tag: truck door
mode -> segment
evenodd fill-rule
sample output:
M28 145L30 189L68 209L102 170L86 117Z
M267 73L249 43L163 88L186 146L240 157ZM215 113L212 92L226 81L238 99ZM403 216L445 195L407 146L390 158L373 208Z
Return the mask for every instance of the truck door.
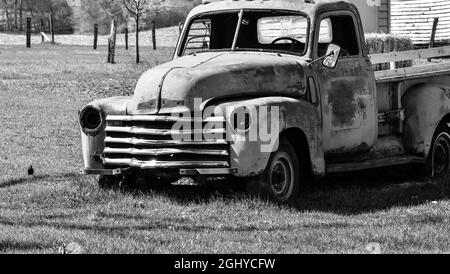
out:
M341 55L336 67L332 69L323 66L321 62L317 62L315 66L322 99L323 133L324 149L326 156L354 153L361 153L369 151L376 141L377 133L375 82L371 64L362 47L363 43L363 37L360 33L362 27L355 14L349 11L323 14L316 23L320 23L316 29L314 52L316 57L324 56L330 43L338 45L342 48Z

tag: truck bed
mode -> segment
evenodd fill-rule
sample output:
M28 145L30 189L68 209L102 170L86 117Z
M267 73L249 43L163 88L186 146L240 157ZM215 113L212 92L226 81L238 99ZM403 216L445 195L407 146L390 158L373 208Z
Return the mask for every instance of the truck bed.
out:
M450 75L450 60L435 64L429 64L403 68L395 68L395 62L404 61L423 59L427 59L450 56L450 46L444 47L427 49L406 51L386 53L369 55L370 61L375 65L377 64L390 63L392 68L388 70L376 71L375 76L377 83L398 82L398 81L411 80L429 77L433 77L447 74Z
M404 94L410 87L420 83L443 83L450 86L450 60L443 60L439 63L425 62L414 62L425 64L404 68L395 68L396 62L450 56L450 47L427 49L369 55L373 65L389 63L391 69L383 70L375 72L377 98L378 118L378 138L376 143L372 150L364 154L345 158L333 159L327 159L327 173L350 171L401 164L412 163L425 163L425 158L414 155L408 155L404 148L403 139L405 114L405 110L402 104L402 98Z

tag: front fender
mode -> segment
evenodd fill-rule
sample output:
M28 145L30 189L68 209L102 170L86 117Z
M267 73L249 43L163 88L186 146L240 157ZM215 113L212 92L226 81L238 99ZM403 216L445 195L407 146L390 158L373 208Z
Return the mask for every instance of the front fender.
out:
M405 132L404 136L405 140L405 145L408 152L422 156L427 157L430 151L432 140L437 127L440 122L450 111L450 87L445 85L437 84L421 84L411 88L410 90L406 92L402 99L402 104L405 109L406 118L405 123Z
M94 136L88 135L81 130L82 143L84 166L87 169L103 169L104 167L102 162L99 157L94 156L103 153L104 149L105 132L104 131L105 126L103 126L103 130ZM131 97L113 97L109 98L97 100L90 103L86 106L91 106L101 110L105 118L108 115L126 115L127 104Z
M228 130L228 134L231 135L232 142L230 150L231 160L231 166L239 171L235 174L240 177L256 176L260 174L266 169L271 153L278 148L279 137L282 132L289 129L300 129L305 135L308 142L312 173L317 176L324 175L325 171L324 153L322 146L322 141L321 118L317 107L305 101L287 97L266 97L262 98L252 99L247 100L228 102L218 105L226 115L228 121L230 121L230 116L234 109L242 107L248 108L252 113L253 119L257 118L258 123L253 123L253 127L272 119L273 112L279 110L278 120L273 122L279 123L275 133L269 132L276 139L271 150L267 152L268 143L266 138L261 138L261 128L258 129L258 140L250 140L250 136L244 137L242 133ZM267 127L263 126L263 132L267 128L271 128L271 122L267 122Z

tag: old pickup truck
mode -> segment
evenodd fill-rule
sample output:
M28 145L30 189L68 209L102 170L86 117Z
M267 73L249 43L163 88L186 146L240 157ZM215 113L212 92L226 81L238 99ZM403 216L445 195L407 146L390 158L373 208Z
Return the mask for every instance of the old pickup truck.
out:
M98 175L100 184L105 186L138 180L148 184L157 184L183 177L201 178L230 177L248 183L248 190L286 204L295 199L306 179L333 173L412 163L421 163L430 176L441 176L449 170L450 142L450 63L428 63L422 66L395 68L395 62L450 55L449 47L371 55L367 55L360 15L354 5L344 1L322 0L272 0L262 1L227 0L223 1L205 1L190 12L184 25L172 61L149 70L138 81L133 96L101 99L89 104L79 112L85 168L83 174ZM373 64L392 63L391 69L374 72Z

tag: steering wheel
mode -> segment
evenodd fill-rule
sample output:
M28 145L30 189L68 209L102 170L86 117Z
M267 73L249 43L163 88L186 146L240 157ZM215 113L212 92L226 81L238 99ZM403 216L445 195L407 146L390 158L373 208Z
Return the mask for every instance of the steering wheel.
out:
M292 42L293 44L296 43L301 44L303 43L298 40L294 38L290 37L280 37L276 39L271 42L271 44L275 44L275 43L280 41L283 40L288 40Z

